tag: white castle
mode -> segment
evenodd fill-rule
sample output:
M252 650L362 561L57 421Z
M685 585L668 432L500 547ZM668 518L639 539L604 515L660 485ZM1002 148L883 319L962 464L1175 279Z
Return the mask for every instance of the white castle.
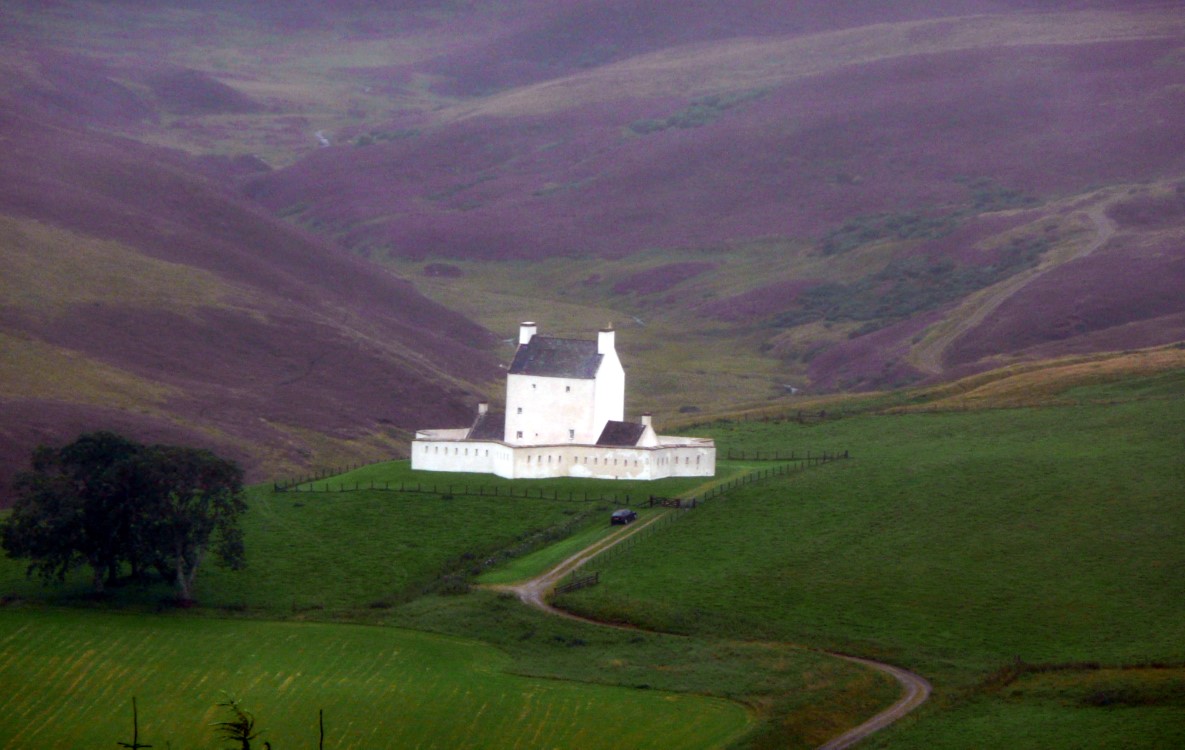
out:
M508 371L505 414L493 412L480 403L474 423L467 428L418 430L411 447L411 466L418 470L495 474L507 478L572 477L645 480L684 476L714 476L717 449L711 439L657 435L648 414L636 422L624 422L625 374L615 349L615 331L609 328L600 331L595 341L538 336L536 323L526 322L520 325L518 349Z

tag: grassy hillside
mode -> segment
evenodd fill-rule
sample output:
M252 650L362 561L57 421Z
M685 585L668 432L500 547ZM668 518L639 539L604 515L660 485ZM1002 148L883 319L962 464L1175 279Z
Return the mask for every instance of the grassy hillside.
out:
M604 585L567 595L562 604L586 614L687 633L727 631L871 655L911 667L932 679L938 693L934 705L886 740L891 746L964 747L969 735L1021 746L1162 746L1180 741L1179 692L1185 672L1178 577L1185 479L1178 456L1185 422L1185 377L1176 372L1080 386L1063 392L1076 406L850 417L809 426L748 422L715 424L710 430L724 448L770 449L809 444L851 450L855 460L736 492L600 567ZM1061 665L1051 678L1015 667L1024 664Z
M373 466L294 492L253 489L247 532L250 568L238 574L210 567L199 577L201 606L186 613L156 611L167 589L123 587L113 600L128 627L154 643L160 627L214 628L204 615L251 620L223 626L249 644L278 638L268 621L336 620L428 630L493 643L510 657L504 668L521 675L710 695L742 702L756 720L742 747L813 747L890 702L897 688L886 678L810 650L823 648L870 656L910 667L934 682L935 697L921 712L874 742L886 747L967 747L968 736L1025 747L1168 747L1180 742L1180 696L1185 673L1179 589L1182 468L1185 379L1177 348L1106 358L1080 358L1041 368L1014 368L939 388L822 404L830 418L799 422L740 417L703 427L727 450L850 451L852 459L739 488L595 564L603 583L560 599L575 610L686 635L666 636L548 618L494 592L465 590L457 574L498 573L501 560L533 562L522 555L566 534L594 535L618 500L584 502L582 492L694 492L703 480L630 485L562 480L527 483L546 498L490 497L488 487L523 489L523 482L412 472L402 462ZM40 603L89 608L84 579L48 591L22 579L19 563L2 565L3 616L16 624L89 615L49 615ZM308 670L291 684L299 702L258 705L261 715L290 716L323 699L322 670ZM439 484L437 494L406 494L366 488L371 484ZM343 709L357 725L386 698L362 698ZM128 698L104 687L94 704L115 715ZM73 670L47 679L49 699ZM752 465L724 462L720 479ZM69 727L80 707L57 716ZM96 635L95 654L113 654ZM461 488L485 483L485 497ZM345 638L330 629L307 637ZM30 648L29 669L45 654ZM405 700L421 700L417 683Z
M515 746L527 732L563 747L643 743L629 732L660 738L664 746L717 747L744 732L787 740L808 748L891 701L895 689L890 679L790 645L736 643L727 635L687 639L616 630L551 618L525 609L514 599L480 591L464 594L463 576L484 569L488 560L511 560L566 534L588 535L607 527L607 514L623 500L583 501L583 495L690 492L704 480L645 483L568 480L527 483L549 497L532 499L465 495L460 486L523 490L523 482L412 472L400 462L373 466L332 479L336 486L437 483L441 493L405 494L377 490L311 491L277 493L262 487L253 490L245 529L250 568L234 573L209 566L199 577L199 606L184 613L160 607L169 587L122 587L105 603L122 614L102 616L86 593L85 574L49 590L23 579L20 563L0 561L0 671L45 685L35 696L11 698L13 721L0 722L0 736L36 738L47 746L68 746L82 736L96 741L126 726L122 709L135 693L153 734L200 741L223 689L243 699L269 730L269 739L304 742L316 708L325 707L332 742L364 747L374 732L408 736L431 747L454 746L457 731L488 733L494 746ZM409 627L483 641L500 649L486 654L477 644L457 646L484 656L455 664L415 636L392 628L297 626L317 620ZM630 688L606 693L605 712L619 699L631 703L625 736L605 727L598 701L603 689L589 684ZM555 723L574 695L583 695L582 715ZM441 699L452 707L446 715L473 715L473 724L439 721ZM550 683L517 683L509 674L547 678ZM332 665L305 659L308 653L332 655ZM698 703L705 695L744 704ZM24 645L38 624L39 648ZM526 723L500 724L505 715L526 717ZM652 711L650 701L657 700L674 713ZM44 603L72 607L68 612L43 609ZM73 638L86 648L61 647ZM131 664L141 664L145 671L130 675ZM222 655L211 665L210 649ZM445 494L446 479L457 487Z
M311 463L402 455L406 428L428 419L468 420L474 396L494 373L485 329L425 298L391 274L260 211L204 172L196 160L76 126L33 109L0 121L10 152L0 165L0 252L6 271L0 282L0 340L4 349L0 394L6 417L0 428L0 505L7 501L7 483L38 442L65 442L86 430L118 429L146 440L180 441L210 447L243 461L253 479Z

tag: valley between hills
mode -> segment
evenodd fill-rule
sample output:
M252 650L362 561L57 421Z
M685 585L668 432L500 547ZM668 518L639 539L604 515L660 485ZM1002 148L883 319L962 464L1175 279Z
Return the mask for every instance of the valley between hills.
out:
M80 575L44 589L15 560L0 560L0 682L44 686L7 696L0 746L81 747L123 737L121 680L158 703L144 715L155 738L205 746L218 689L251 692L278 748L308 744L307 718L326 705L348 722L333 746L818 747L895 702L897 682L831 653L895 664L933 682L933 697L867 747L1164 747L1182 743L1182 451L1185 353L1185 11L1163 0L830 1L556 0L362 2L13 0L0 6L0 509L34 448L98 429L211 449L242 464L249 478L251 574L211 569L190 612L162 606L160 590L128 586L96 605ZM611 323L627 376L627 414L718 441L723 485L766 468L746 451L852 451L853 460L742 486L591 562L602 583L549 600L588 621L551 618L484 586L522 583L597 540L620 491L641 498L656 489L548 483L515 508L411 470L404 459L416 428L468 425L479 402L499 399L518 324L530 319L546 334L582 338ZM328 483L286 492L272 481L316 475ZM656 491L673 496L707 491L675 482ZM391 493L436 480L431 493Z

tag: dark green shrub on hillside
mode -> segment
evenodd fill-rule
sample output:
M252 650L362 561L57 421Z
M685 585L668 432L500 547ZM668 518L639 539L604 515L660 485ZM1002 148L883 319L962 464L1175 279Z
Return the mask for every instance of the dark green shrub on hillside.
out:
M996 263L986 266L962 266L947 258L934 260L921 257L895 258L879 271L850 284L825 283L803 291L798 298L799 307L776 317L774 326L791 327L820 320L867 322L856 335L870 332L899 319L934 308L1002 280L1034 265L1052 244L1048 238L1015 238L1002 252Z
M833 255L845 252L868 243L889 239L903 240L914 239L934 239L948 234L955 229L958 223L953 216L930 217L914 212L861 215L848 220L838 229L825 236L821 242L822 252L826 255Z
M649 118L635 121L628 126L631 131L640 135L645 135L671 128L684 129L700 127L715 121L728 110L766 95L768 89L753 89L744 91L715 94L693 99L687 107L665 118Z

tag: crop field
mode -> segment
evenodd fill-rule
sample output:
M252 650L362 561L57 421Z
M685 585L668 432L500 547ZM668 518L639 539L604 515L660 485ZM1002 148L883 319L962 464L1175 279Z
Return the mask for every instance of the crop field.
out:
M1078 406L854 417L814 425L739 423L713 425L710 430L722 446L753 449L810 445L851 450L853 460L739 490L601 565L601 585L562 597L563 605L590 616L685 633L730 632L870 655L912 668L931 679L938 693L916 722L922 732L928 715L943 715L933 736L906 727L886 735L902 747L958 745L950 738L974 735L973 723L992 713L1015 717L1000 723L1001 744L1016 744L1029 716L1036 738L1021 746L1043 748L1060 727L1079 718L1112 739L1130 731L1135 710L1146 721L1132 746L1156 746L1155 738L1180 737L1179 691L1185 651L1185 592L1179 572L1185 568L1185 465L1180 460L1185 432L1185 381L1180 372L1073 388ZM1123 700L1089 702L1097 691L1037 689L1026 675L1001 690L983 688L990 675L1017 659L1031 665L1099 665L1112 671L1066 669L1061 676L1070 683L1109 674L1139 681L1139 668L1159 664L1173 687L1147 691L1129 712Z
M232 696L255 715L264 738L276 747L312 747L318 738L318 710L324 710L327 747L346 749L388 747L455 748L461 747L706 748L723 745L747 728L750 716L739 704L714 698L520 677L504 672L509 660L500 650L472 641L395 629L325 624L244 622L107 615L94 612L25 612L0 611L0 683L10 687L0 699L0 747L54 748L109 747L132 738L132 696L138 696L141 741L160 747L211 747L216 740L211 724L230 716L215 705Z

